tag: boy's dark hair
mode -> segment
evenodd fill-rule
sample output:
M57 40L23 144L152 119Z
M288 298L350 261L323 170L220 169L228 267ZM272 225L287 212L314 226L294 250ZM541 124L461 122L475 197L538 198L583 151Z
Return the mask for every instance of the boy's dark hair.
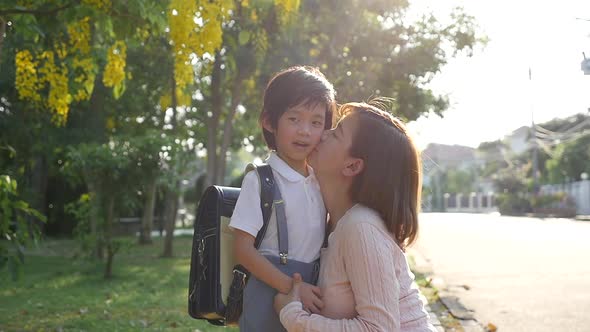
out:
M335 97L335 92L333 86L317 68L306 66L295 66L283 70L275 74L266 87L263 100L263 108L259 119L263 132L264 138L269 149L276 149L275 138L273 134L265 129L262 125L263 119L267 118L273 128L277 128L279 119L288 109L302 104L306 106L320 104L324 104L326 109L325 118L325 129L330 129L332 126L332 117L336 108Z

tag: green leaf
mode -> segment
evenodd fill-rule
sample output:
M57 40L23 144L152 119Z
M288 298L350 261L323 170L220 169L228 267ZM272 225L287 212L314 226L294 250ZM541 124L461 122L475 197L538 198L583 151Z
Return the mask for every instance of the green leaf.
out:
M115 99L119 99L123 94L125 90L125 81L124 81L119 84L113 87L113 95Z
M12 147L9 145L6 146L6 147L9 151L9 158L14 158L16 155L16 150Z
M14 202L13 207L17 209L21 210L25 212L29 209L29 207L28 203L25 202L21 200L19 201Z
M238 37L239 43L241 45L245 45L250 40L251 34L249 31L241 30Z

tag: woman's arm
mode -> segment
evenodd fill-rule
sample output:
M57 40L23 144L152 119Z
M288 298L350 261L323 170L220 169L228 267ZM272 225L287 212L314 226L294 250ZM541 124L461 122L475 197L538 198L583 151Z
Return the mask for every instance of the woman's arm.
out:
M355 308L358 314L354 319L331 319L318 315L306 313L299 302L291 302L282 309L280 313L281 322L289 332L308 331L399 331L400 327L399 296L399 283L396 275L394 263L394 253L391 240L374 225L367 223L344 224L339 237L341 254L354 296L355 302Z

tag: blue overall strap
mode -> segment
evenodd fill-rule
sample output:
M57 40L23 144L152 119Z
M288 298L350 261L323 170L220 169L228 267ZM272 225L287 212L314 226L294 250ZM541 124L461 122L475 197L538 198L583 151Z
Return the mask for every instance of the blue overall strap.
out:
M285 204L280 192L279 187L275 185L273 197L273 202L277 224L278 239L279 253L280 263L284 265L287 264L289 242L288 244L288 233L287 220L285 210Z

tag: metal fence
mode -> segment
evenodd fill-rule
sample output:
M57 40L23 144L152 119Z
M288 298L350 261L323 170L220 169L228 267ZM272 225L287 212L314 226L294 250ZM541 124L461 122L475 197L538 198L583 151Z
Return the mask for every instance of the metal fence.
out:
M590 215L590 180L585 180L581 181L562 184L546 185L542 185L540 188L540 194L554 194L563 192L575 200L576 204L577 214L580 215Z

